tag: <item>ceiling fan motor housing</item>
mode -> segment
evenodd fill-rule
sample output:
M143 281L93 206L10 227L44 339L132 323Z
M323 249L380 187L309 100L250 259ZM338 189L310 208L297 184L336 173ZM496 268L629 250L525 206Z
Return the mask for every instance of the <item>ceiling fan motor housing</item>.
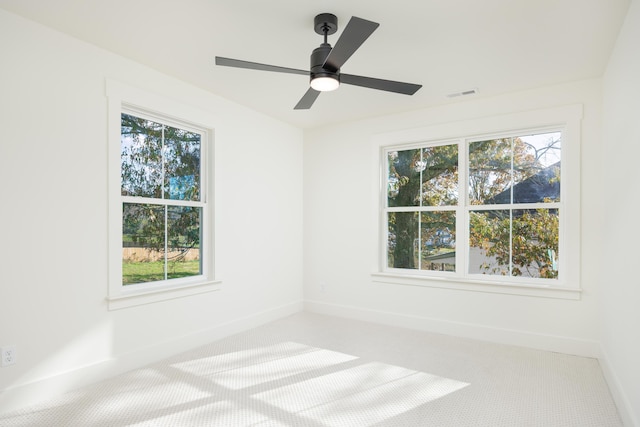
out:
M339 81L339 70L334 71L323 68L326 59L332 49L331 45L324 43L317 48L312 52L310 59L310 80L320 77L327 77L332 78Z

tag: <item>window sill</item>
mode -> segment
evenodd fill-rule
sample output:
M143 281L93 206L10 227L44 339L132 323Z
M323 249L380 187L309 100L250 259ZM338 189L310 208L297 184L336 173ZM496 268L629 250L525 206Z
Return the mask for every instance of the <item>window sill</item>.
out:
M577 288L543 285L536 285L493 282L478 280L466 279L458 277L441 277L378 272L372 274L372 278L373 282L405 285L412 286L419 286L490 293L496 293L513 295L528 296L574 300L580 300L582 290Z
M127 291L127 288L123 289L121 295L108 297L107 300L109 310L115 310L162 301L184 297L219 290L221 281L209 281L207 282L200 282L193 284L187 284L179 286L166 287L157 289Z

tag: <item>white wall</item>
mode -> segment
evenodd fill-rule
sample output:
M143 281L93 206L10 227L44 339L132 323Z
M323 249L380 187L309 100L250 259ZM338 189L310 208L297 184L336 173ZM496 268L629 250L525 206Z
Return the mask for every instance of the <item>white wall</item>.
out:
M602 166L600 156L601 81L596 79L484 99L478 98L434 108L306 132L304 153L305 233L304 251L305 305L306 309L507 343L594 356L598 354L597 282L595 276L601 264L599 228L602 194L600 186ZM372 248L376 246L375 205L372 201L372 190L376 183L372 171L372 137L377 134L546 108L583 103L581 180L582 242L582 298L577 301L380 283L372 282Z
M302 309L302 132L143 66L0 10L0 180L2 184L0 280L0 345L16 344L19 363L0 370L0 410L20 405L195 346L215 338ZM106 77L206 111L216 124L216 277L222 281L221 291L114 311L107 311L107 118Z
M631 4L604 78L604 109L602 158L601 165L604 171L603 180L608 183L606 195L601 202L605 205L603 227L607 230L603 243L603 265L611 266L601 271L599 286L601 290L602 322L601 340L604 356L602 361L618 403L627 422L628 426L640 426L640 305L640 281L637 270L640 238L639 216L640 208L640 194L638 168L640 156L640 2L634 0Z

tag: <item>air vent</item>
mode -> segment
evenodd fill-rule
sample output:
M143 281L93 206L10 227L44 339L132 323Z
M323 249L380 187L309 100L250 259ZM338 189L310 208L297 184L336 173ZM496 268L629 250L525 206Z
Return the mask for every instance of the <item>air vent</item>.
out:
M471 89L470 89L462 91L451 93L446 96L449 98L453 98L462 96L466 96L473 95L478 93L478 90L475 88Z

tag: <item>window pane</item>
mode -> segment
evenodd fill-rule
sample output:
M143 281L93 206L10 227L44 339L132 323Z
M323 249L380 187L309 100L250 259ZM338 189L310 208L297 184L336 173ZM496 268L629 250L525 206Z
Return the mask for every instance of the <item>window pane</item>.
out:
M510 275L510 265L511 223L509 210L492 210L490 211L471 211L469 219L469 274Z
M162 129L163 125L147 120L126 114L121 114L121 195L161 198L162 170Z
M123 244L123 275L122 284L126 285L161 280L165 280L165 239L165 207L156 205L124 203L122 216L123 234L122 240Z
M420 177L424 166L421 160L421 149L407 150L389 152L387 156L388 170L388 206L392 207L401 206L420 206Z
M420 238L422 251L421 270L455 271L455 212L422 212L421 217Z
M539 209L535 210L513 210L512 253L512 276L558 279L558 253L559 215L557 209Z
M169 199L188 200L200 200L200 166L201 136L200 134L166 126L164 131L165 139L164 145L165 163L165 198Z
M423 148L422 161L422 206L433 206L456 205L458 201L458 144Z
M510 203L511 195L510 189L511 185L511 161L512 157L511 138L473 142L469 144L469 192L470 204L474 205L489 204L501 204Z
M387 256L388 267L394 268L417 269L418 263L418 212L390 212L387 217L388 223L388 245Z
M202 208L169 206L167 212L168 219L167 230L168 230L167 275L167 279L192 276L202 274L200 251L201 233L201 220Z
M474 211L470 212L470 224L469 273L556 279L558 275L558 253L559 215L557 209L537 209L535 210L512 210Z
M514 170L513 203L531 203L560 201L560 164L561 132L549 133L525 136L514 138Z

